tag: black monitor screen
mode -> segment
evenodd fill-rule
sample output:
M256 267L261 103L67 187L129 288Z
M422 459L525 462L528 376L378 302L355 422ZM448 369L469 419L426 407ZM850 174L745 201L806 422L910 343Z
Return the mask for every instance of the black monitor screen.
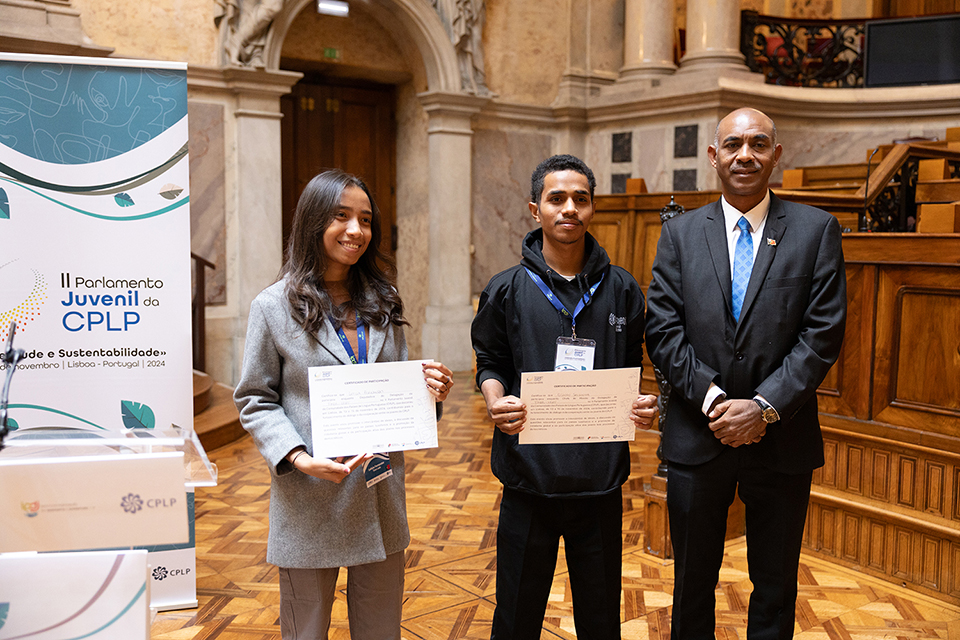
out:
M873 87L952 83L960 82L960 14L910 19L901 19L866 22L865 62L865 86Z

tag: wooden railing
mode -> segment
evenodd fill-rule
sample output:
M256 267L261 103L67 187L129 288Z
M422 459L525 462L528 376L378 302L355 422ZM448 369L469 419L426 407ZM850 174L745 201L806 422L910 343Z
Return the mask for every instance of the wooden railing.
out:
M194 293L192 301L192 352L193 368L199 371L205 371L205 272L206 268L215 269L215 264L192 252L191 257L193 261L193 271L194 281L193 285Z
M951 150L941 143L912 143L905 144L884 145L878 148L879 163L871 165L866 180L852 193L796 189L775 189L776 194L786 200L812 205L830 212L837 216L845 230L868 232L912 232L916 217L918 165L921 159L945 159L951 166L955 175L960 177L960 151Z

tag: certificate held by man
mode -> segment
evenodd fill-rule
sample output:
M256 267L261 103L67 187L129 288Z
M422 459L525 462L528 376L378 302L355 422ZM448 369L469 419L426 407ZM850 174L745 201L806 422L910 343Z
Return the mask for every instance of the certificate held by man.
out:
M347 366L309 367L309 387L314 455L328 458L433 447L437 446L436 402L424 383L422 361L376 363Z
M527 410L526 426L519 434L519 444L553 444L628 441L634 440L636 425L631 418L631 408L639 390L641 370L637 367L588 371L531 372L522 374L520 398Z

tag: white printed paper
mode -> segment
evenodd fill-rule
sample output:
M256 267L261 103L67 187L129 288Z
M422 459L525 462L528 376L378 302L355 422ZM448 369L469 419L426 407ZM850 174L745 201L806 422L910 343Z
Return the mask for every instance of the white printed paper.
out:
M353 365L339 365L308 368L313 440L313 456L318 457L333 457L437 447L436 402L426 387L421 360Z
M527 417L524 428L519 434L519 444L554 444L623 441L634 441L636 426L630 416L633 401L639 396L640 368L623 368L586 371L531 372L522 374L520 399L526 405Z

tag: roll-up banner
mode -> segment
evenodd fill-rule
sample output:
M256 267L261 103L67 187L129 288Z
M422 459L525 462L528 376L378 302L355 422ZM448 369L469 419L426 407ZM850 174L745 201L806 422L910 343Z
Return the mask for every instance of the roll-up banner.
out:
M9 426L22 434L47 427L69 428L104 435L176 425L193 429L188 135L186 63L0 53L0 341L7 342L11 321L17 322L14 346L26 352L10 385ZM192 536L190 545L177 545L173 551L190 558L177 561L175 577L165 568L162 609L196 605L193 551ZM9 364L0 358L0 380ZM171 563L163 557L154 567ZM182 583L171 593L169 583Z
M175 425L192 429L190 236L186 65L178 63L0 54L0 239L0 340L7 341L10 320L16 321L15 346L26 351L11 385L9 414L16 429L56 426L108 432Z

